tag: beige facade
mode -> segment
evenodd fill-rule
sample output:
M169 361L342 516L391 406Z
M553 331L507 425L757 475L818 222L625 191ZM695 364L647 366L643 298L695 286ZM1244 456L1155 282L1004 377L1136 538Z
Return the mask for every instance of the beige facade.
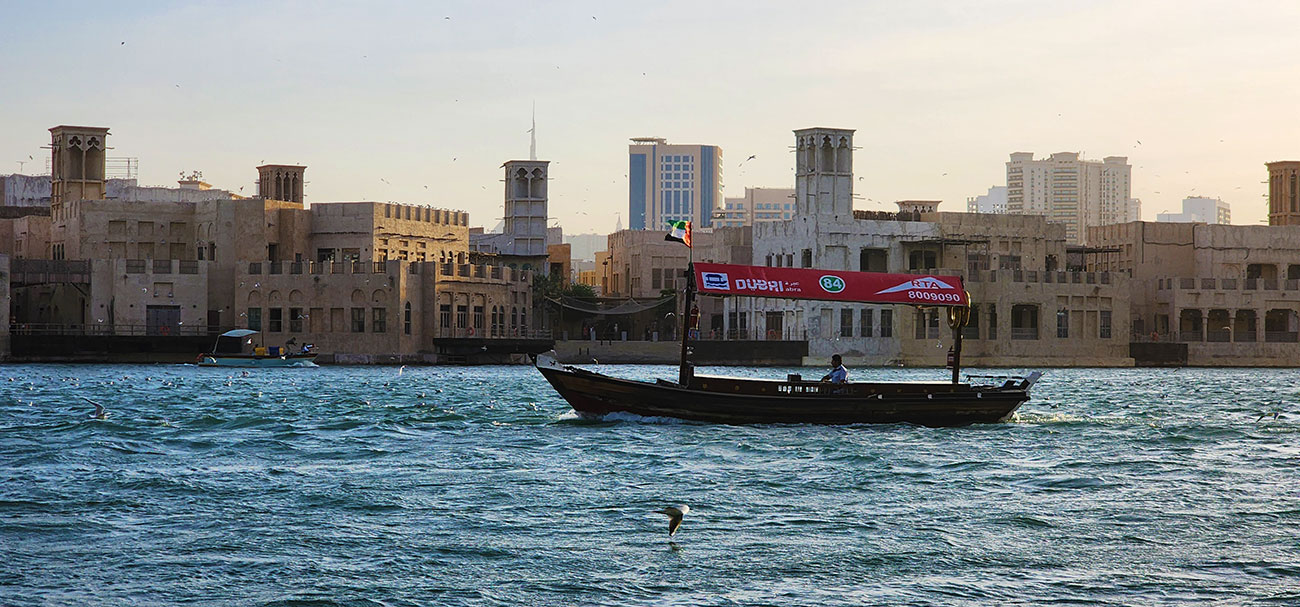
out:
M341 355L361 356L377 353L400 355L434 352L436 338L518 337L536 334L530 323L531 283L527 274L507 268L448 263L392 261L374 262L253 262L242 264L236 275L237 325L262 331L268 343L281 342L293 336L297 343L313 343L320 351Z
M472 265L468 250L468 213L403 204L364 202L304 204L301 191L304 166L268 165L258 167L262 187L274 198L245 198L214 190L218 197L180 195L123 189L119 198L102 199L102 167L85 166L103 146L107 129L56 127L55 143L85 154L57 153L52 183L61 197L49 215L0 219L0 254L19 258L26 281L12 295L15 320L28 329L44 326L101 334L206 335L219 330L248 327L260 330L267 345L315 343L321 352L359 359L378 355L397 360L433 353L436 338L533 337L539 332L533 323L530 273L500 266ZM202 182L191 180L174 191L208 192Z
M1089 268L1129 274L1131 278L1133 340L1186 343L1188 365L1237 366L1295 366L1300 357L1300 244L1300 226L1247 226L1134 222L1091 229L1093 241L1105 250L1089 262Z
M731 228L695 229L692 233L693 251L679 242L665 240L666 230L622 230L609 235L607 257L598 252L596 270L605 273L601 284L608 287L603 294L607 297L658 298L665 289L681 290L685 287L684 274L689 260L704 262L735 263L749 263L752 255L752 229L748 227ZM608 266L603 262L609 260Z
M790 219L793 213L795 191L791 188L756 188L746 187L744 197L726 198L718 213L719 217L713 224L718 227L730 227L751 226L758 222L781 221Z

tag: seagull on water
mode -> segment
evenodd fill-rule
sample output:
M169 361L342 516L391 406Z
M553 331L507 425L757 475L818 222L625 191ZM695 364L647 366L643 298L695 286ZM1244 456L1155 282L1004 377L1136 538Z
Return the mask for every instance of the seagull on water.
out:
M688 505L681 505L674 507L666 507L660 510L654 512L669 516L669 538L673 537L678 530L685 514L689 513L690 509Z
M102 404L85 397L81 397L96 408L94 412L88 415L92 419L105 419L107 415L106 409L105 409Z

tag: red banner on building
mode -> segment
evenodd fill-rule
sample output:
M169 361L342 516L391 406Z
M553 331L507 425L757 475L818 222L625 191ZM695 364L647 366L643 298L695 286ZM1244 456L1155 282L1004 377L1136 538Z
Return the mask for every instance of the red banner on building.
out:
M969 301L960 277L910 274L897 274L738 265L696 262L694 266L697 290L701 295L731 295L816 300L946 306L968 306Z

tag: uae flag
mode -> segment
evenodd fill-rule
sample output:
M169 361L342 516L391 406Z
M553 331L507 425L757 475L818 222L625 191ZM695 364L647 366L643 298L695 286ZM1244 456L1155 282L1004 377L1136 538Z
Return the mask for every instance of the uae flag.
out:
M665 241L674 241L681 242L691 248L691 221L669 221L670 229L669 233L665 237Z

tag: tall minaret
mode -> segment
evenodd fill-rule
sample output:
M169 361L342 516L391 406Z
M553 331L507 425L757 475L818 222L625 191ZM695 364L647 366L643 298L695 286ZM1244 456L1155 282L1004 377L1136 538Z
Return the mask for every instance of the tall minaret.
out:
M796 208L799 215L824 219L852 220L853 185L852 141L854 130L816 127L794 131L796 138Z

